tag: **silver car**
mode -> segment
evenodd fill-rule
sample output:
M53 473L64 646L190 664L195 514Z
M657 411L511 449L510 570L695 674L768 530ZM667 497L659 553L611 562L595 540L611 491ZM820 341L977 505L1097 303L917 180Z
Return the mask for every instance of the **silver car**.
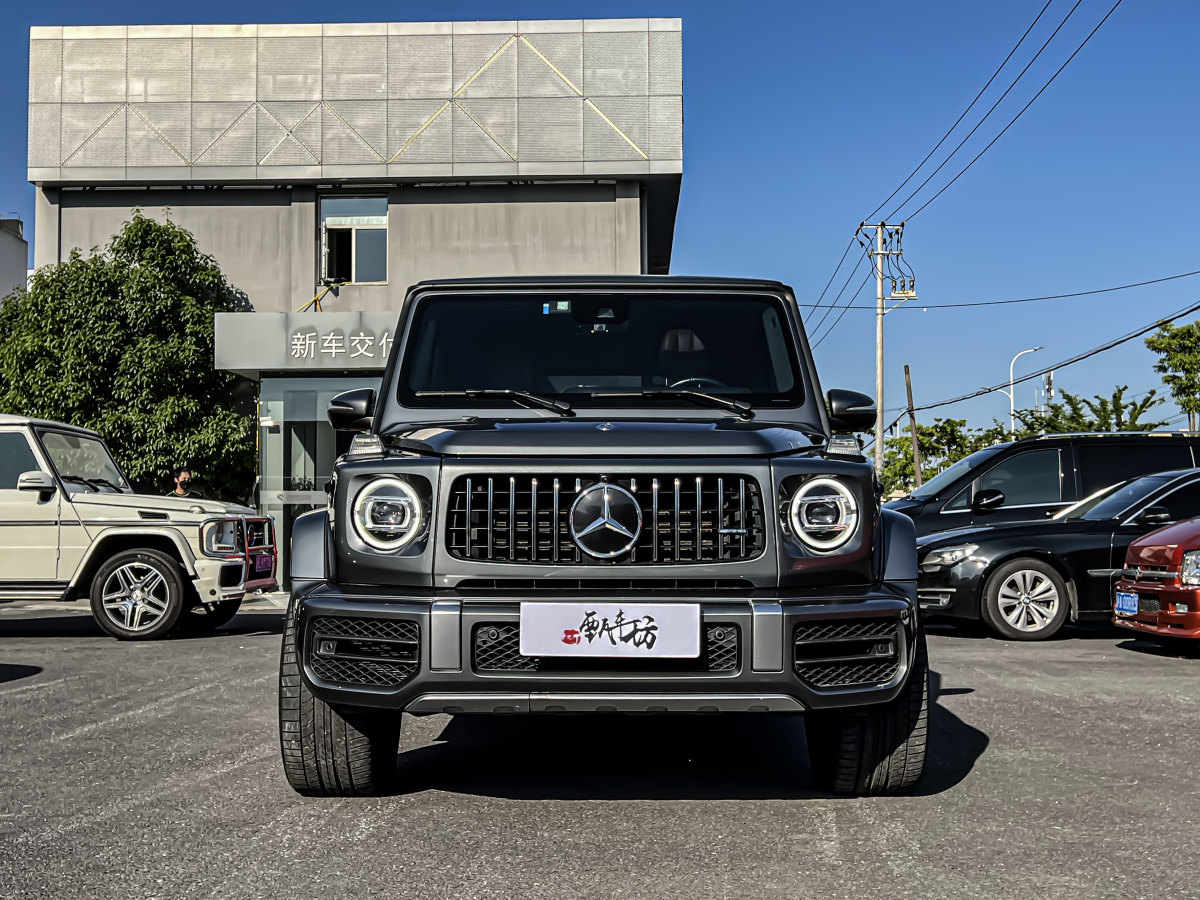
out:
M120 639L156 639L175 629L209 630L232 619L247 592L277 589L275 533L272 520L245 507L204 499L136 494L98 433L66 424L0 414L0 602L27 600L72 601L87 597L98 625L109 634Z

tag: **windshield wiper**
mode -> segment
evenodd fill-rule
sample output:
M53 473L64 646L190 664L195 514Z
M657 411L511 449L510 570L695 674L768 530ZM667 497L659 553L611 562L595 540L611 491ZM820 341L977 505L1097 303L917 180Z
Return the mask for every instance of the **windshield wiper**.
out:
M115 492L123 492L122 486L102 477L94 477L96 478L83 479L93 485L98 484L112 488Z
M455 397L476 398L505 397L528 407L546 409L567 417L576 415L570 405L564 401L520 390L506 389L468 389L449 391L418 391L413 394L418 398L433 397Z
M86 487L93 492L100 492L98 488L87 479L80 476L68 475L59 474L59 478L65 482L76 484L80 484Z
M592 399L636 399L677 398L691 401L700 405L719 408L738 414L741 419L752 419L754 415L753 408L749 403L699 391L667 388L668 389L647 389L629 392L603 392L590 394Z

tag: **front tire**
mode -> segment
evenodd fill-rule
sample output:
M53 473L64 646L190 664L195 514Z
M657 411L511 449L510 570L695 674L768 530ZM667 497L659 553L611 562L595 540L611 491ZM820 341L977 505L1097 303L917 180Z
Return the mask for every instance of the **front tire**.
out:
M923 773L927 744L929 679L926 642L923 628L918 627L912 669L905 689L892 701L855 713L809 714L805 716L805 730L812 771L818 786L829 793L856 796L888 796L907 793L915 787Z
M394 786L402 717L396 713L347 712L327 704L312 694L301 676L296 640L296 617L290 608L286 616L279 675L279 720L282 761L288 782L295 791L306 796L372 796L387 792Z
M989 576L985 585L981 612L984 620L996 635L1009 640L1032 641L1048 639L1058 632L1069 616L1069 597L1066 583L1060 574L1048 563L1035 558L1020 558L1001 565Z
M118 553L102 565L93 578L89 593L91 610L98 625L110 635L123 640L151 640L163 637L177 624L185 608L185 584L183 572L175 559L164 552L150 549L138 549Z

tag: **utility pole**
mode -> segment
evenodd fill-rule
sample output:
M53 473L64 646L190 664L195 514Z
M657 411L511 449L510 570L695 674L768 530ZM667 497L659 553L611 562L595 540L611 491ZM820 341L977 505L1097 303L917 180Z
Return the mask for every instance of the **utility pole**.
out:
M906 363L904 367L912 448L915 478L915 486L920 487L923 482L921 461L911 382L910 368Z
M884 453L884 331L883 322L885 314L909 299L916 299L915 286L915 277L901 269L898 278L891 274L891 292L885 297L884 282L885 260L891 272L890 257L902 258L902 247L903 221L898 225L889 225L885 222L870 224L863 222L856 231L856 235L866 229L874 228L874 248L867 246L867 252L873 258L876 280L876 385L875 466L877 474L882 474ZM898 300L890 309L885 305L888 300Z

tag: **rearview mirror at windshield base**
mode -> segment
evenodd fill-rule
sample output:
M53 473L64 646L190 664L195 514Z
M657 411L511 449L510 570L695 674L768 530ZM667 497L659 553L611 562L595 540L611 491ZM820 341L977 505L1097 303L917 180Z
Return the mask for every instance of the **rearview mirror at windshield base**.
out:
M828 413L831 429L836 432L853 432L868 431L874 428L877 415L874 400L867 395L852 391L832 388L827 394Z

